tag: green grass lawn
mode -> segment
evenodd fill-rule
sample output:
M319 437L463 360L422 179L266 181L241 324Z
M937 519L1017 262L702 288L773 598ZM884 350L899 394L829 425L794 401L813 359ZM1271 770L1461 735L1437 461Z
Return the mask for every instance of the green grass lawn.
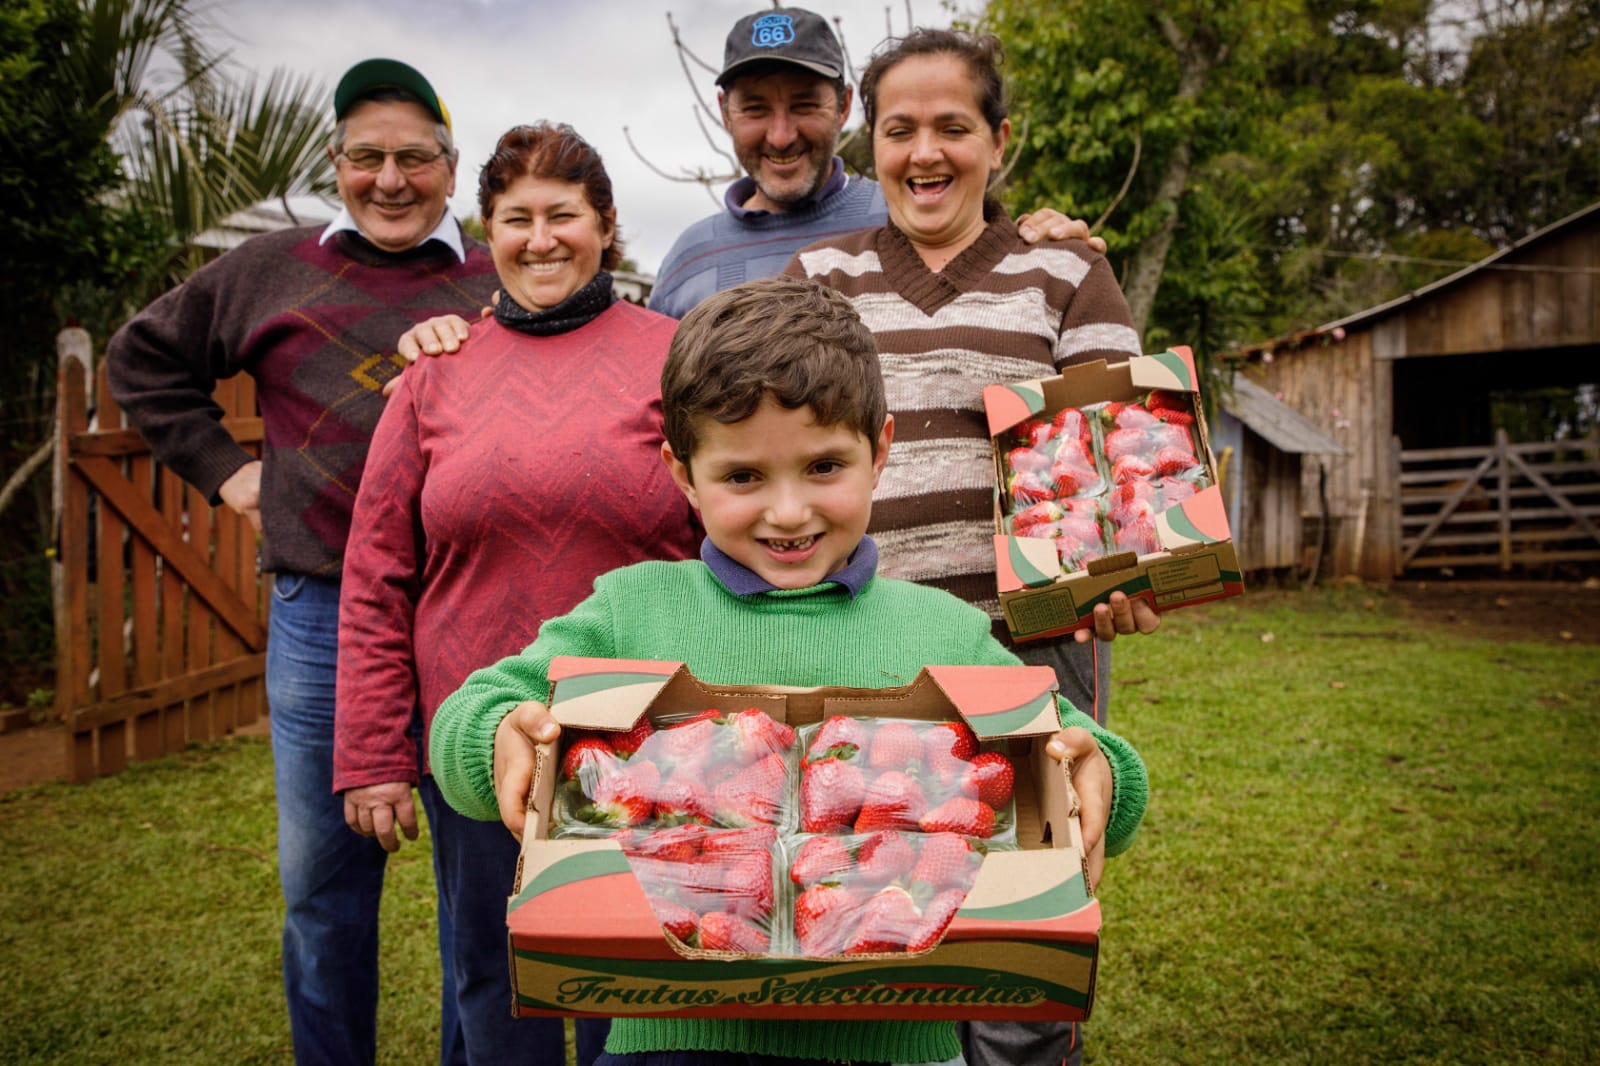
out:
M1092 1063L1593 1063L1600 1053L1600 655L1594 646L1470 642L1411 625L1381 592L1339 589L1261 595L1166 615L1159 635L1117 643L1112 725L1137 744L1151 767L1152 803L1135 848L1109 864L1103 887L1104 941L1087 1060ZM0 1062L22 1064L283 1063L290 1059L278 960L279 921L269 747L263 739L242 739L193 751L87 785L30 789L0 798L0 1003ZM436 1061L437 963L433 938L431 869L425 838L392 858L385 896L379 1062L423 1066Z

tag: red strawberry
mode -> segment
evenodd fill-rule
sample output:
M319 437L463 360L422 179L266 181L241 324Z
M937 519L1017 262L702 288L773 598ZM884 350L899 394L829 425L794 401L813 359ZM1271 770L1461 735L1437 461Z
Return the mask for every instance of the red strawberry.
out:
M639 825L649 820L654 810L654 796L659 783L659 771L653 763L647 761L629 764L616 772L605 775L595 785L593 796L593 813L596 819L607 824L623 826Z
M789 878L803 889L822 882L836 882L854 864L849 851L835 836L813 836L800 845L791 864Z
M808 888L799 894L794 903L795 931L802 955L811 956L833 956L842 952L849 934L856 922L858 902L852 890L829 883L821 883Z
M771 854L765 851L749 853L730 867L724 879L725 910L755 921L764 921L772 912L775 895Z
M1157 473L1165 477L1191 469L1199 465L1199 460L1195 455L1180 448L1170 446L1159 449L1155 454L1154 463Z
M1163 509L1171 506L1194 495L1198 490L1193 482L1177 478L1162 479L1160 487Z
M965 761L971 760L978 750L978 740L976 734L965 722L957 720L940 721L924 736L924 746L930 752L937 750L950 752L955 758Z
M737 712L729 718L729 723L734 729L734 749L739 759L744 762L752 762L769 754L786 751L794 744L795 732L792 727L778 722L759 709L751 708Z
M1057 497L1072 497L1098 482L1098 474L1091 468L1069 462L1057 461L1049 469L1049 476Z
M868 763L874 770L900 770L919 763L923 757L923 744L917 730L907 722L893 720L881 724L874 734L868 752Z
M1164 409L1151 412L1167 424L1186 427L1194 424L1195 420L1194 415L1187 411L1172 409Z
M666 883L671 884L675 895L681 903L698 912L705 913L726 909L724 891L729 865L722 857L706 857L703 853L699 858L685 863L667 864L659 874L670 879Z
M699 774L676 772L660 785L656 792L654 817L662 822L671 823L685 822L696 823L710 822L714 816L712 797Z
M1063 504L1054 500L1048 500L1025 508L1015 513L1011 519L1011 529L1014 534L1020 536L1027 536L1029 529L1059 520L1064 515Z
M1036 448L1052 439L1056 434L1056 429L1051 423L1038 419L1028 419L1015 426L1013 432L1028 446Z
M1025 506L1051 499L1056 496L1054 485L1044 473L1019 472L1012 475L1007 481L1007 490L1010 497L1017 505Z
M652 749L659 750L664 758L677 762L694 759L698 755L708 755L716 738L717 726L714 718L697 717L659 731L651 740Z
M599 766L616 761L616 750L604 739L590 734L577 739L568 747L561 760L561 774L566 778L578 777L581 767L591 764Z
M909 881L914 885L919 883L928 885L935 892L950 888L968 889L975 875L980 857L964 837L954 833L938 832L926 836L909 875Z
M770 941L767 933L745 918L727 912L713 911L702 916L699 928L699 945L703 950L760 954L768 950Z
M755 853L769 854L777 842L777 831L773 825L761 824L742 828L707 830L701 846L702 854L709 857L713 856L733 858Z
M965 898L965 889L952 889L939 893L924 909L917 927L906 949L913 953L929 950L937 945Z
M1114 544L1119 551L1133 551L1139 554L1149 554L1161 551L1161 546L1159 533L1153 521L1147 517L1139 517L1125 525L1114 534Z
M978 799L995 810L1005 807L1011 799L1015 780L1015 770L1009 759L1001 752L983 752L975 757L961 783L961 789L964 795Z
M849 826L858 814L866 791L866 783L861 770L853 764L831 759L809 765L803 772L801 780L801 828L808 833L827 832Z
M1155 467L1141 455L1130 453L1123 455L1114 461L1111 474L1112 481L1118 485L1150 478L1155 475Z
M950 799L924 814L919 820L918 825L925 833L951 832L966 836L988 838L993 834L995 823L995 811L984 802L965 796L958 796Z
M1080 409L1068 407L1064 408L1053 416L1051 423L1059 435L1075 438L1082 442L1089 442L1091 435L1089 421Z
M742 826L760 823L775 824L781 820L786 780L786 769L782 756L770 754L747 767L731 778L717 785L713 793L713 805L717 820L725 825Z
M653 893L647 893L647 897L658 921L664 929L681 941L687 942L695 935L701 918L694 911L678 903Z
M844 954L864 954L903 951L916 933L921 917L908 893L902 889L890 886L874 894L863 907L860 926L849 939L844 949Z
M857 857L858 871L862 879L875 887L883 885L902 876L911 869L918 855L904 835L893 831L883 831L874 834L861 844Z
M633 755L647 739L655 733L655 728L648 718L642 717L629 730L620 733L608 734L615 751L624 755Z
M812 763L828 759L850 759L867 746L868 732L866 726L858 719L842 716L833 716L824 720L806 753L805 762Z
M888 771L876 778L867 789L854 824L855 831L862 834L885 829L900 829L915 831L918 827L918 821L927 810L927 800L921 788L914 779L899 771Z
M1125 456L1138 456L1144 453L1146 445L1145 436L1139 430L1130 428L1119 428L1107 434L1103 443L1103 449L1106 456L1113 464Z
M1051 457L1043 451L1030 447L1017 447L1007 452L1006 461L1011 471L1039 473L1049 469Z
M631 844L624 843L623 848L629 857L642 856L670 862L689 862L700 854L702 843L707 835L706 827L693 823L647 832L633 832Z
M1157 419L1142 405L1135 403L1130 403L1121 406L1115 416L1115 422L1118 427L1125 428L1142 429L1157 424Z

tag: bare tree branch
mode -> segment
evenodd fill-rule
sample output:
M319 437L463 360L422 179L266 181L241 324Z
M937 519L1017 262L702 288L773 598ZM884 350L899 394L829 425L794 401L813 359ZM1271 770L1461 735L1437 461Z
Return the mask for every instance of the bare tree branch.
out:
M50 435L9 478L0 493L0 514L3 514L34 473L46 465L54 454L56 439L53 425Z
M1126 196L1139 167L1142 151L1142 135L1135 131L1135 142L1133 158L1122 185L1113 199L1102 214L1091 227L1091 233L1098 232Z
M693 53L683 41L680 30L669 11L667 18L674 46L678 56L681 68L699 109L717 125L721 126L721 117L717 110L710 106L701 92L689 65L691 60L700 67L714 76L719 73L719 68L706 63Z

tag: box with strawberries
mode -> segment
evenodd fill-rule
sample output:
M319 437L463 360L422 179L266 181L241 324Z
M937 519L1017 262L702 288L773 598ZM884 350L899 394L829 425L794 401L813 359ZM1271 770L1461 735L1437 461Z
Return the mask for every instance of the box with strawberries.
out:
M1244 588L1209 445L1192 351L1184 347L1111 365L1101 361L1066 368L1058 378L986 387L984 399L994 450L997 481L994 546L1001 606L1013 638L1022 641L1058 636L1091 625L1093 608L1118 590L1146 600L1160 611L1241 594Z
M1044 740L1058 728L1054 673L1046 667L927 667L906 685L885 689L707 686L679 663L559 658L552 663L551 712L564 726L559 743L541 748L508 923L515 1011L520 1015L1070 1020L1087 1018L1093 994L1101 914L1087 884L1076 800L1065 768L1043 753Z

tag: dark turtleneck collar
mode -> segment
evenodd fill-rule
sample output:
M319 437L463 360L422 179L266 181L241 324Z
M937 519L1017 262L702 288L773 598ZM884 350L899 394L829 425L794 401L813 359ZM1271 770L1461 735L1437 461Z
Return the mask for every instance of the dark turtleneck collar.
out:
M503 286L494 313L495 320L505 328L536 336L547 336L570 332L594 320L610 306L614 299L612 288L613 280L609 273L601 271L589 282L554 307L539 311L529 311L510 297Z

